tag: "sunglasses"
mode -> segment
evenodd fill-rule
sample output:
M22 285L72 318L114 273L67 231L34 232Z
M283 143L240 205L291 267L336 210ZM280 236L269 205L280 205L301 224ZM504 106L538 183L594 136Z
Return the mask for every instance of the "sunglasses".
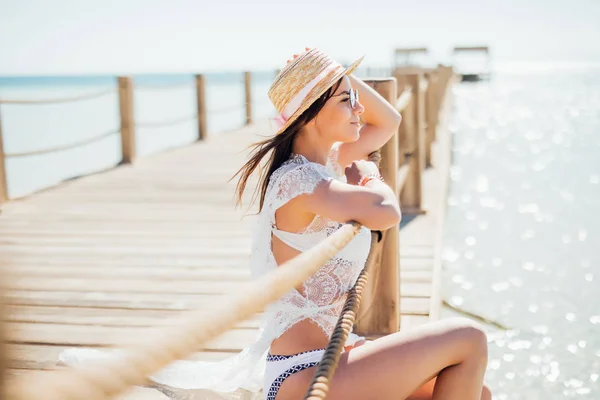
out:
M348 93L344 93L331 97L337 97L339 96L348 94L349 98L350 107L353 109L355 108L359 100L359 97L358 90L353 88L348 91Z

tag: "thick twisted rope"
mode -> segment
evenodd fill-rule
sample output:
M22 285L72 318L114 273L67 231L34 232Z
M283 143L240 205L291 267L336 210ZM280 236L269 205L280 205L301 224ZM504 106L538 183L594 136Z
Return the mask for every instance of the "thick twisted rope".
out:
M344 306L328 345L325 351L304 398L306 400L325 400L328 392L330 383L336 370L347 338L353 326L360 303L363 291L367 282L368 272L377 252L375 250L379 241L380 235L378 231L371 231L371 249L367 259L365 265L352 289L348 293Z
M167 126L171 126L175 125L194 120L198 117L197 113L193 113L193 114L180 117L169 120L164 121L150 122L139 122L135 123L135 127L146 128L163 127Z
M4 154L5 158L13 158L30 156L37 155L47 154L62 151L69 150L96 142L112 136L118 134L120 130L115 130L106 132L93 137L87 138L73 143L42 149L23 152L8 153Z
M381 238L381 233L378 231L371 231L371 241L370 250L364 268L360 273L355 284L348 293L346 300L327 347L324 353L307 391L304 397L305 400L325 400L328 392L330 383L336 370L348 336L353 327L360 304L363 292L367 283L368 273L379 248L378 244ZM381 159L380 151L377 151L370 154L369 161L373 161L379 166Z

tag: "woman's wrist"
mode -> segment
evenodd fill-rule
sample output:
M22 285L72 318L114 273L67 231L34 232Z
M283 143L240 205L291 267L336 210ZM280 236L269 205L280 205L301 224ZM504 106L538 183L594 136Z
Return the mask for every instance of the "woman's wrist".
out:
M383 182L383 180L382 176L378 173L371 173L364 176L358 181L357 185L359 186L363 186L367 185L370 181L378 181Z

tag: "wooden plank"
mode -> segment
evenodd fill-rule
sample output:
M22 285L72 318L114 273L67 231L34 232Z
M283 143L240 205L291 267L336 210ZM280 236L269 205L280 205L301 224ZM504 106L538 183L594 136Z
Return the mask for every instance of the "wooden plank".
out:
M58 356L61 352L69 348L68 346L40 344L22 344L8 344L8 348L11 354L10 368L14 369L55 370L60 368L57 364ZM234 353L228 352L206 351L194 353L185 359L187 360L210 361L216 361L231 357Z
M137 293L160 294L166 293L175 295L184 294L192 294L196 295L207 294L233 294L243 289L250 282L239 280L230 281L226 280L214 280L210 281L196 280L173 280L169 281L140 279L134 280L97 279L89 280L75 277L63 278L46 277L42 279L36 277L14 277L7 285L9 290L30 291L44 291L79 292L86 293L93 292L133 294ZM431 283L409 282L402 285L403 293L410 297L424 297L429 295Z
M178 295L168 294L162 294L158 296L154 293L113 293L91 292L86 293L80 292L46 291L23 291L11 290L6 293L6 303L14 305L51 306L80 307L119 308L165 310L187 310L210 306L224 296L220 294L182 294Z
M171 294L162 294L158 296L153 293L90 293L50 291L8 291L6 298L7 304L14 305L47 306L66 307L87 307L156 310L188 310L208 307L218 301L224 295L212 294L204 294L200 295L190 294L175 295ZM401 297L400 302L401 313L424 315L428 314L429 304L429 297Z
M219 254L212 256L159 256L133 255L125 257L106 254L102 254L92 258L82 255L64 255L52 257L47 255L39 254L14 254L9 257L4 257L11 266L19 265L18 263L41 266L46 265L51 265L72 266L75 268L85 268L88 266L103 266L110 265L114 267L125 266L131 266L150 267L154 266L167 267L173 265L192 267L221 268L225 266L245 268L248 268L249 255L235 256L227 257L227 254Z
M5 259L8 268L12 271L21 266L39 268L41 273L43 268L52 266L73 267L73 273L89 268L142 268L141 271L149 271L155 268L181 268L198 270L202 269L211 270L223 270L227 268L242 270L249 273L248 268L249 256L245 255L227 258L226 255L217 255L209 257L196 256L188 257L151 257L140 255L133 255L126 258L112 255L99 255L94 258L82 256L68 256L52 257L41 255L34 255L20 254L18 255L11 255L10 259ZM401 263L403 271L427 271L432 269L431 260L426 258L418 258L414 259L402 259Z
M61 277L68 278L73 277L89 279L100 278L106 279L110 278L124 280L151 279L159 279L165 281L190 280L198 280L211 281L215 280L246 281L250 280L251 276L247 266L233 267L224 265L218 268L191 267L169 266L134 266L92 265L74 270L72 267L62 265L58 266L50 265L45 266L22 264L11 264L7 269L13 277L37 277L43 279L47 277ZM432 272L425 269L407 269L400 272L402 281L417 282L427 282L431 280Z
M147 310L125 309L110 309L83 307L24 306L11 305L7 307L6 321L17 322L74 325L136 327L145 327L166 326L185 315L185 312L174 310ZM262 314L258 314L248 320L240 321L236 328L258 329L260 320Z
M0 225L0 233L2 236L2 240L9 242L21 239L33 241L39 238L43 239L50 238L57 241L62 240L74 240L79 237L79 240L92 240L103 239L117 240L125 238L139 240L196 240L212 238L215 240L224 238L233 240L242 238L247 240L248 232L238 229L240 228L229 230L225 228L211 231L200 229L190 232L146 230L140 229L130 229L118 228L101 230L94 226L85 226L69 228L63 226L62 229L44 229L41 227L10 227L6 225Z
M22 369L10 369L7 373L7 378L11 387L13 388L17 388L22 385L35 385L39 380L42 377L46 378L58 373L58 371ZM154 389L140 387L136 387L115 398L115 400L169 400L166 396Z
M147 256L197 256L208 257L218 255L225 256L229 255L234 256L239 256L250 255L250 246L242 248L236 247L227 247L225 242L218 247L214 246L206 246L199 244L196 246L173 246L164 248L158 247L143 247L139 246L119 247L113 247L107 246L103 248L89 247L68 247L64 248L51 246L23 246L1 245L0 248L4 256L24 254L37 254L46 256L59 255L86 255L92 258L100 255L127 256L139 254L143 254Z
M139 337L156 334L163 326L157 328L147 327L135 327L75 325L35 323L22 323L6 322L8 342L51 344L70 346L98 346L121 345L133 345ZM203 345L204 350L239 351L256 340L258 331L253 328L232 329L217 338Z
M17 279L24 277L35 277L44 279L53 277L70 278L77 278L91 280L96 278L128 280L136 280L140 279L151 280L159 279L163 281L193 280L210 281L248 281L251 277L248 267L233 267L225 265L216 268L195 267L165 266L149 266L142 265L136 266L92 265L75 269L73 267L61 265L60 266L48 265L44 266L23 264L25 265L12 264L7 270ZM427 271L409 271L411 279L427 279L431 273ZM24 284L20 280L20 285Z

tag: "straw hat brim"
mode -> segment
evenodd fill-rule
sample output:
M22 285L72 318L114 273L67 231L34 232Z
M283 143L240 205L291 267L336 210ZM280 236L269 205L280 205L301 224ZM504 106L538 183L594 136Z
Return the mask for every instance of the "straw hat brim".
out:
M277 131L275 135L282 133L284 131L303 113L321 96L330 88L342 77L345 75L349 75L356 70L356 69L364 59L364 56L362 56L350 64L347 68L335 74L328 78L332 84L326 86L322 89L314 93L313 97L308 101L304 101L299 109L294 112L282 127Z

